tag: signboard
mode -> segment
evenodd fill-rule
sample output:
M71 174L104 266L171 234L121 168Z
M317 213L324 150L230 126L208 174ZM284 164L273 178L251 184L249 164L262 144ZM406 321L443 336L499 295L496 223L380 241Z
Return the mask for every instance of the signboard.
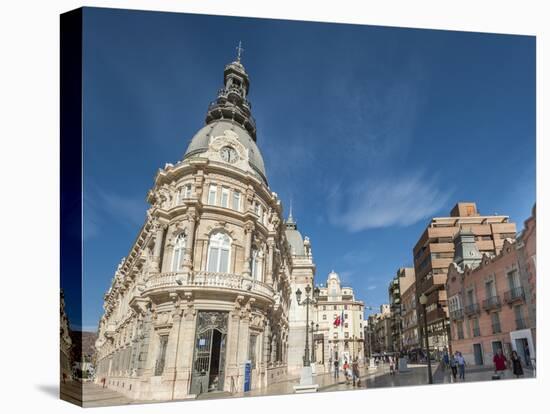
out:
M245 362L244 371L244 392L250 391L251 387L251 361L249 360Z

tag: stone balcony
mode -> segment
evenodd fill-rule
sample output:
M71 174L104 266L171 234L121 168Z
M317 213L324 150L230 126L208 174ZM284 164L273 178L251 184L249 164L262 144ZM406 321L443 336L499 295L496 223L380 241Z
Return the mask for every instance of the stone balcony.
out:
M456 309L452 311L450 311L450 318L454 320L463 320L464 318L464 310L462 309Z
M510 305L517 303L524 302L525 300L525 296L524 289L521 287L516 287L506 292L505 291L504 298L505 302Z
M495 309L499 309L501 306L501 304L499 296L492 296L483 300L482 304L482 308L486 311L489 311Z
M208 289L216 289L228 291L245 292L256 294L273 300L275 295L274 290L270 286L263 282L248 278L235 274L200 271L188 275L183 273L175 272L160 273L152 276L147 281L145 285L144 294L181 288L197 290Z
M464 307L464 313L466 316L470 316L475 315L480 313L480 309L479 304L475 303L471 304L469 304Z

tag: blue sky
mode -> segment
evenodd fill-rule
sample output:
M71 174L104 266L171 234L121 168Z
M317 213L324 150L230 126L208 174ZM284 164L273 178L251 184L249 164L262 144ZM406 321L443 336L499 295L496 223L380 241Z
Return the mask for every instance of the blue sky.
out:
M84 235L83 328L95 329L102 312L103 296L122 257L127 254L145 218L146 196L158 168L180 160L192 136L203 125L207 106L223 83L223 66L233 60L239 39L245 48L243 62L251 78L250 98L258 129L258 144L264 157L270 186L288 207L291 198L300 231L311 238L317 268L316 283L323 283L334 268L368 306L387 302L387 284L400 266L412 266L412 248L431 217L446 215L457 201L476 201L481 214L509 214L520 230L535 200L535 37L336 24L99 9L86 9L84 16ZM75 304L67 303L69 317Z

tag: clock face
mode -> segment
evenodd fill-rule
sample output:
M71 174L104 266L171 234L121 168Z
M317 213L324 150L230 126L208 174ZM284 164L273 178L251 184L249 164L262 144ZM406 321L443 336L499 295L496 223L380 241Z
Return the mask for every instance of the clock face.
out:
M221 147L220 154L223 160L229 163L235 163L238 159L238 155L235 149L229 146L226 146L222 148Z

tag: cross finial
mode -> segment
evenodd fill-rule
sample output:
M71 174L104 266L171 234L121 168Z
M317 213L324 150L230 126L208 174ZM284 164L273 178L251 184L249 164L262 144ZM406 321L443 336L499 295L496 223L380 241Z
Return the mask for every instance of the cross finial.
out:
M245 50L242 47L242 43L240 40L239 43L238 47L236 47L237 53L237 62L239 62L240 64L242 52Z

